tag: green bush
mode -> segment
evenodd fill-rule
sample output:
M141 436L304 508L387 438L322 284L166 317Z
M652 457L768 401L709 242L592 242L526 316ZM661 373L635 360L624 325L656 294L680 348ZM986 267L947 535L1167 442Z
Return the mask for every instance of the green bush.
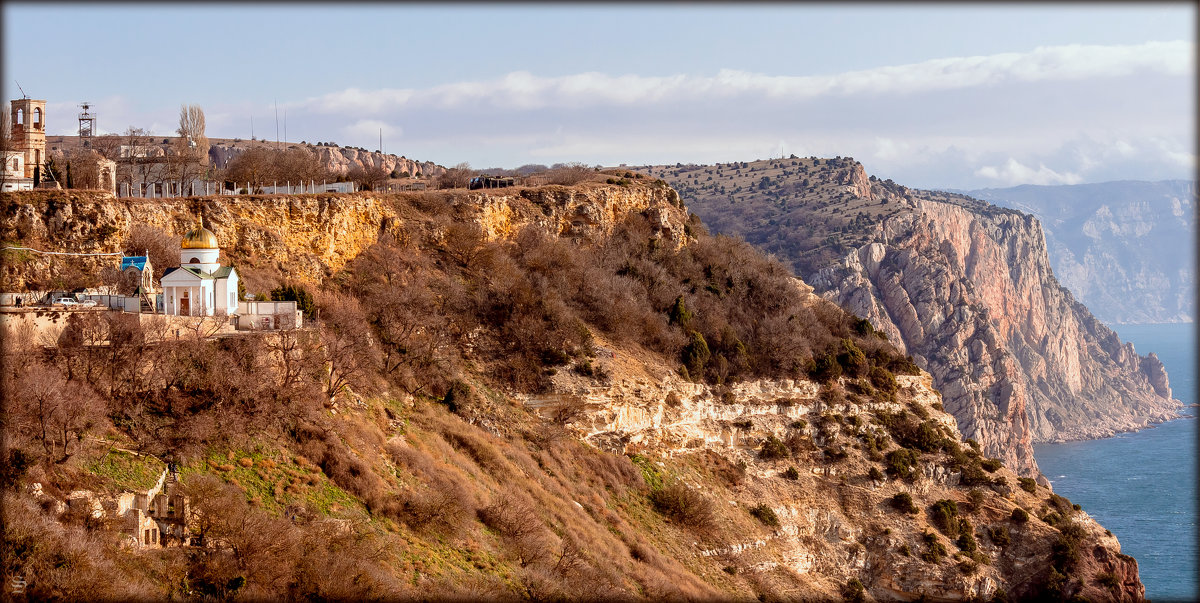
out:
M871 480L876 481L881 481L884 477L883 473L876 467L872 466L868 472L868 476Z
M994 472L1003 467L1003 462L999 459L989 458L981 461L981 467L990 473Z
M955 538L959 533L958 509L955 501L947 499L942 499L937 501L931 506L929 511L930 521L944 533L951 538Z
M914 450L906 448L901 448L890 452L885 457L886 467L887 473L903 478L910 478L914 473L914 469L919 461L920 456L918 452Z
M869 377L870 381L875 388L887 394L894 394L898 388L898 384L893 373L885 368L879 367L872 367L869 373Z
M891 500L891 503L893 507L902 512L915 515L919 513L919 509L914 503L910 494L906 492L900 492L893 496Z
M788 457L789 453L789 448L779 438L774 435L770 435L761 445L759 453L760 458L764 460L770 460L784 458Z
M939 563L941 559L947 555L948 553L944 546L940 541L935 534L927 532L922 536L927 549L921 554L921 558L927 562L935 564Z
M763 503L761 503L749 509L750 514L760 521L765 525L772 527L778 527L780 522L776 513L771 507Z
M990 540L997 546L1002 547L1007 546L1010 542L1010 533L1007 527L1002 525L989 527L987 532Z
M1018 480L1021 488L1027 492L1032 493L1036 493L1036 482L1033 478L1021 477Z
M862 583L856 578L852 578L841 588L841 593L844 601L848 603L860 603L865 600L864 587Z
M794 467L790 467L781 474L786 479L793 480L798 480L799 476L798 470Z
M1013 510L1010 517L1013 522L1017 523L1026 523L1029 519L1029 514L1025 509L1018 507Z

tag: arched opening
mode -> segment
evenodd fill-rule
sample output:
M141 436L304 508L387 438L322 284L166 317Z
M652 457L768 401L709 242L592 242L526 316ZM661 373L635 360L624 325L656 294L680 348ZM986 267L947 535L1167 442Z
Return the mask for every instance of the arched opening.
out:
M14 125L24 125L24 114L23 109L18 108L16 111L15 116Z
M12 165L11 170L14 171L18 171L20 168L19 159L17 158L13 158L12 161Z
M34 121L33 125L35 129L41 129L43 124L42 121L42 110L39 108L34 108Z
M194 257L188 262L192 264L196 264L200 263L200 261L198 257Z

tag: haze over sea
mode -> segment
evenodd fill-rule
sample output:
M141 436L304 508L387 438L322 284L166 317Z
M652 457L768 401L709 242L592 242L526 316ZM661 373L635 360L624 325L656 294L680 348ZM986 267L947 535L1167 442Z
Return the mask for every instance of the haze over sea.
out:
M1196 498L1197 456L1196 408L1185 408L1185 417L1137 432L1099 440L1035 446L1035 456L1043 473L1051 480L1055 492L1081 505L1088 513L1120 539L1123 553L1136 557L1147 598L1154 601L1200 601L1197 579ZM1196 344L1194 323L1114 326L1123 341L1133 341L1139 354L1155 352L1167 368L1174 396L1188 405L1196 402L1195 378Z

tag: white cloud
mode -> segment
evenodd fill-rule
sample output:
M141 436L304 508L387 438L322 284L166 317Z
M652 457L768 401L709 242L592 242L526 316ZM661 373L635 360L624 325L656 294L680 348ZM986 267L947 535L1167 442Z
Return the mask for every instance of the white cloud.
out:
M818 76L770 75L723 68L715 76L673 75L668 76L614 75L592 72L555 77L542 77L520 70L492 80L456 82L423 89L384 89L368 91L352 88L288 105L318 112L354 111L369 114L409 107L453 108L475 103L510 109L675 103L748 96L772 100L802 100L825 96L898 95L1000 85L1005 83L1077 80L1154 73L1180 76L1194 73L1194 43L1187 40L1126 45L1075 45L1040 47L1028 52L936 59L918 63Z
M343 132L348 135L355 138L361 138L365 137L373 140L382 135L384 138L391 139L398 137L403 133L401 128L379 120L367 119L363 119L343 128Z
M1004 186L1023 184L1053 185L1060 184L1077 184L1084 181L1078 174L1066 172L1061 173L1051 169L1042 164L1036 169L1031 168L1010 157L1001 167L985 166L976 170L974 175L994 181Z

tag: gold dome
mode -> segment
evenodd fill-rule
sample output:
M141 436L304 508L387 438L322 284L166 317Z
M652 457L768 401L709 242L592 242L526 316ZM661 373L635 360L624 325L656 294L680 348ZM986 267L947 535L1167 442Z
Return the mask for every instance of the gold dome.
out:
M182 237L181 248L186 249L219 249L216 235L201 225L196 229L188 232Z

